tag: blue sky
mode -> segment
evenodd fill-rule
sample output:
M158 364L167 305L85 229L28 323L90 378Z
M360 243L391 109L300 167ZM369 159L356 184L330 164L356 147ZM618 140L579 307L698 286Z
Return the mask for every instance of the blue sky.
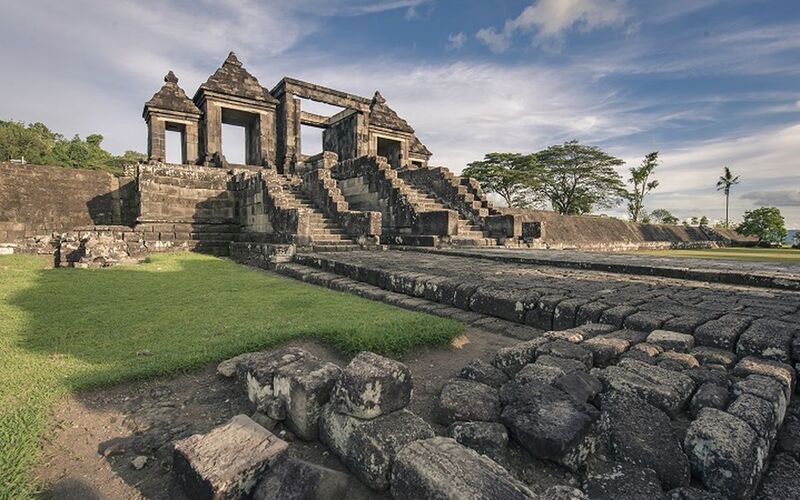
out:
M657 174L662 186L647 200L647 209L668 208L680 217L706 215L713 219L723 217L724 198L713 189L724 164L743 178L732 199L732 214L763 205L779 205L792 228L800 226L800 4L795 0L677 0L665 1L579 0L475 1L461 0L206 0L24 1L1 0L0 55L4 77L0 79L0 118L44 122L68 135L101 132L106 138L105 145L114 152L147 147L141 105L158 89L167 70L174 70L189 95L219 66L229 50L235 50L248 69L270 88L285 74L368 96L379 88L391 106L406 118L435 155L432 161L457 171L490 150L528 152L574 138L603 148L634 166L649 151L659 150L663 161Z

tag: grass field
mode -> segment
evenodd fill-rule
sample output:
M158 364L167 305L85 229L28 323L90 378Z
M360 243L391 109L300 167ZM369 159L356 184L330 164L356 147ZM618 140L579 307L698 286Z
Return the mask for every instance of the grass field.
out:
M369 350L387 354L398 354L418 346L444 344L463 331L459 323L382 304L250 269L227 261L196 254L157 255L144 265L91 270L49 269L50 260L31 256L0 256L0 499L31 497L37 490L28 473L36 461L51 405L65 394L123 381L172 373L196 368L244 352L266 348L294 338L305 337L329 343L346 352Z
M791 262L800 263L800 250L788 248L718 248L714 249L672 250L641 251L636 253L646 255L650 255L674 257L682 257L735 260L757 262Z

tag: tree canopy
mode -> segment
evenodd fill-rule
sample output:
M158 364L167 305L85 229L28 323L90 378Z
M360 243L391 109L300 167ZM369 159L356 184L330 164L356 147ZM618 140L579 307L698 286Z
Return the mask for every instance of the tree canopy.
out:
M679 220L678 218L674 216L671 212L665 209L659 208L660 209L655 209L651 212L649 217L652 222L656 223L673 225L678 224Z
M588 213L597 208L608 208L619 205L626 193L623 181L615 167L623 165L624 161L608 154L596 147L582 145L573 140L560 145L551 146L535 154L535 157L544 168L546 178L542 186L543 193L550 202L554 210L560 214L577 215Z
M633 185L633 189L627 192L625 197L628 201L628 213L632 222L642 222L647 215L644 209L644 199L648 193L659 185L659 181L650 179L659 163L657 151L647 154L639 167L633 167L629 169L631 176L628 181Z
M107 171L121 173L123 164L146 159L144 154L133 151L126 151L122 156L116 156L102 148L103 135L93 133L82 140L77 134L71 139L52 131L45 125L39 122L26 125L20 122L8 121L0 121L0 161L24 158L28 163Z
M515 208L528 208L538 203L541 198L536 191L541 187L543 179L543 170L532 155L526 155L515 153L487 153L483 160L469 163L462 175L476 179L484 191L497 194L504 200L508 207Z
M745 212L743 221L736 229L740 234L757 237L760 243L766 243L772 245L782 245L788 234L784 218L777 207L762 207L754 210Z

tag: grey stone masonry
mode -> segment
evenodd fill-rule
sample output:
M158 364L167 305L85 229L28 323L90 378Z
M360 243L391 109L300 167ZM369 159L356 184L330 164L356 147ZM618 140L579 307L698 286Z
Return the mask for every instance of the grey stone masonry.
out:
M253 488L262 475L286 453L289 445L244 415L238 415L225 424L212 430L205 435L196 434L174 443L173 471L188 498L221 500L226 499L236 500L248 498Z
M407 446L397 455L391 477L391 492L395 500L433 498L444 500L493 500L497 499L512 500L535 499L534 494L521 482L492 460L469 449L448 438L438 437L417 441Z
M344 370L335 387L331 400L331 405L335 411L363 419L371 419L406 407L411 399L412 391L411 373L404 364L369 352L362 352L355 356Z

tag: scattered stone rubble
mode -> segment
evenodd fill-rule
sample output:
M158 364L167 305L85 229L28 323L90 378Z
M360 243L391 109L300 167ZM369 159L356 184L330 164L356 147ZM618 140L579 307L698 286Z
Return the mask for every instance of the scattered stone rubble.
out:
M175 447L175 472L188 493L208 498L347 498L348 481L356 481L396 499L436 498L449 499L622 499L626 498L701 499L800 498L800 404L792 398L796 385L796 370L789 362L798 363L798 332L769 334L779 326L766 321L742 330L733 343L706 340L726 336L737 323L724 321L716 332L705 330L706 341L690 334L656 328L648 333L609 324L591 324L547 333L499 350L492 361L473 360L444 385L433 410L434 422L444 427L431 426L407 408L413 392L412 376L404 364L364 351L342 369L295 347L247 354L219 364L220 375L238 378L253 407L252 420L242 415L205 435L180 440ZM300 439L321 441L353 476L283 456L290 446L253 421L269 424L282 420ZM515 455L543 470L555 471L548 488L527 476L510 458ZM235 438L246 444L231 446Z

